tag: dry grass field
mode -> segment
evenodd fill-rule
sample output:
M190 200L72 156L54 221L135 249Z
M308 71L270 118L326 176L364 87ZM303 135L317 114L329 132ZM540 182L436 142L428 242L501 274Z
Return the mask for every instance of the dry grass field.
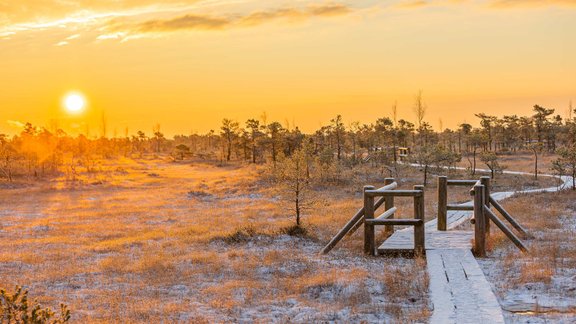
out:
M361 198L343 193L334 198L331 192L319 192L322 207L304 216L309 235L291 236L286 234L294 222L287 210L279 206L278 196L260 178L261 167L220 167L204 164L177 164L156 159L144 161L125 160L99 166L99 173L81 175L73 184L64 178L39 184L28 184L2 189L0 224L0 287L22 285L44 304L56 307L59 301L68 304L72 312L72 320L82 322L155 322L164 320L185 322L242 321L261 321L297 322L341 320L402 321L422 320L428 316L427 281L423 260L366 258L360 253L358 237L328 256L318 256L323 243L358 208Z
M504 206L522 223L535 238L528 240L529 252L524 254L515 249L501 232L496 230L490 242L492 249L489 258L481 261L484 271L498 294L502 307L507 311L505 315L510 322L521 322L540 323L555 322L568 323L576 320L576 203L576 192L570 190L556 193L542 193L516 196L504 202Z
M363 169L343 172L344 183L314 189L314 206L303 214L306 233L293 232L294 219L273 185L268 182L265 166L219 166L203 163L175 163L156 158L145 160L101 161L93 172L80 173L74 181L63 177L38 183L24 183L2 187L0 203L4 207L0 212L0 286L10 288L21 284L43 304L56 307L60 301L68 304L72 312L72 320L80 322L156 322L160 321L193 322L251 321L300 322L320 321L425 322L430 314L427 292L428 282L423 259L375 258L363 256L361 231L346 239L327 256L317 254L324 245L362 205L361 188L366 184L381 186L386 175ZM543 177L537 182L526 176L496 175L495 190L555 185L555 180ZM410 188L421 181L421 174L416 168L400 167L398 179L402 188ZM426 218L435 218L435 178L426 189ZM412 218L412 201L398 198L399 217ZM467 190L451 193L450 201L465 201L469 199ZM451 171L452 178L468 178L462 171ZM380 233L379 242L386 238Z
M499 163L504 169L509 170L531 173L534 173L534 161L535 161L533 153L529 152L520 152L512 154L505 154L499 155ZM538 156L538 172L542 174L551 174L552 163L558 156L555 154L547 153L543 153ZM469 167L471 162L468 161L467 157L463 157L458 166L466 168ZM487 166L481 162L478 154L476 164L477 169L487 169ZM468 157L472 160L472 156Z

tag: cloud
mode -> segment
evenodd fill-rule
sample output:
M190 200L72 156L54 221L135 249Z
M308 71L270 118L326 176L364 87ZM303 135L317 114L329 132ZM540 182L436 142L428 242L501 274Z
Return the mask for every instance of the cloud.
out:
M183 16L166 20L151 20L141 23L137 26L136 31L141 32L158 32L190 29L211 30L222 29L231 23L228 19L198 15L185 15Z
M576 0L493 0L489 2L491 7L500 8L526 7L534 7L557 6L565 6L576 7Z
M398 8L412 9L425 7L430 5L430 3L426 1L422 0L413 0L415 1L410 1L402 2L398 4L397 5Z
M335 16L347 14L351 12L350 8L344 5L340 4L328 4L330 5L318 6L314 6L310 7L309 12L312 16Z
M153 33L170 32L184 30L220 30L237 27L261 25L272 21L284 19L293 21L308 19L316 17L330 17L348 14L352 10L345 5L335 4L327 4L325 5L310 6L303 9L293 8L285 8L273 10L262 11L258 11L243 15L221 17L208 15L194 14L188 14L174 18L164 19L155 19L137 23L127 24L123 24L117 19L111 22L109 28L114 33Z
M119 12L130 11L143 8L172 6L181 5L191 5L200 1L198 0L101 0L96 1L92 0L19 0L0 0L0 22L4 21L9 24L15 24L51 20L59 20L65 17L76 16L85 13Z

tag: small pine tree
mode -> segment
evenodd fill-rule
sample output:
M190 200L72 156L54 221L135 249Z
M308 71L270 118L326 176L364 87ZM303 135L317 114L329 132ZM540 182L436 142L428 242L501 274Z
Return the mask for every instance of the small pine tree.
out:
M280 156L274 169L275 177L281 191L281 196L289 203L290 209L294 212L297 227L301 225L301 217L304 210L309 207L311 203L310 194L310 189L311 181L310 176L311 160L306 147L296 150L291 156Z
M24 290L20 287L16 287L15 293L11 294L0 288L0 323L5 323L42 324L46 323L55 324L65 323L69 321L71 315L69 310L65 304L60 304L60 312L57 317L55 317L56 313L50 308L42 308L35 299L31 304L28 299L28 291Z

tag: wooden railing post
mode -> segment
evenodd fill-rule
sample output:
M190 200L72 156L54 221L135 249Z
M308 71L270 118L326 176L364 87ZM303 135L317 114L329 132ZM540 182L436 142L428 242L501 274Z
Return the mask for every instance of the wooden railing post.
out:
M440 231L447 231L447 176L439 176L437 185L438 201L437 229Z
M485 194L483 185L474 185L474 210L475 230L474 251L477 257L486 257L486 249L485 244L486 234L485 232L486 228L485 224L484 205L484 194Z
M384 197L385 201L385 210L388 210L394 207L394 196L386 196ZM392 233L394 232L394 226L392 225L388 225L386 226L385 227L385 231ZM393 178L386 178L385 181L385 185L387 185L391 184L396 180ZM389 217L389 219L393 219L395 215L393 215Z
M424 190L424 186L420 185L416 185L412 189L421 191L420 195L414 197L414 218L422 221L414 226L414 252L416 256L420 256L424 254L425 250L425 219Z
M482 176L480 180L482 185L484 186L484 203L489 209L490 205L490 185L491 181L490 177L486 176ZM486 216L485 221L485 232L488 237L490 234L490 220Z
M374 225L366 223L366 220L374 219L374 196L365 194L367 190L373 190L376 188L373 186L364 186L364 190L363 194L364 200L364 253L367 254L374 255L375 251L375 240Z

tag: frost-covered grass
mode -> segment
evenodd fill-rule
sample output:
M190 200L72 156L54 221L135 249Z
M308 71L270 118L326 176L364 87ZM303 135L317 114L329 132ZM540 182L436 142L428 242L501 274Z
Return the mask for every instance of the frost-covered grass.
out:
M369 184L379 187L390 174L367 165L353 170L341 169L340 182L314 188L315 200L314 208L303 212L306 233L290 228L295 221L272 184L265 180L266 167L246 165L219 166L202 163L173 163L157 159L99 161L91 172L80 171L72 180L69 175L39 183L29 182L1 187L0 192L0 275L0 285L9 288L21 284L44 304L55 307L62 301L70 306L73 320L80 322L157 322L161 320L191 322L253 321L300 322L320 321L355 322L425 322L430 314L427 291L428 281L423 260L367 257L362 255L362 231L344 239L329 255L318 255L319 251L362 205L361 186ZM422 174L416 169L400 166L398 180L401 188L407 189L421 182ZM426 218L434 218L436 213L435 180L432 176L426 192ZM395 203L399 208L398 217L413 218L412 200L398 197ZM451 192L450 202L469 199L467 189ZM510 190L516 178L500 175L501 187ZM469 178L462 173L454 173L451 178ZM378 244L386 238L380 232Z
M489 280L494 286L508 320L512 322L573 322L576 318L576 194L572 190L555 193L543 193L517 196L502 202L506 209L523 224L535 238L528 240L529 253L520 253L496 228L490 242L493 250L489 253L490 257L480 262Z
M80 173L73 182L64 177L50 181L0 189L0 287L23 285L45 305L56 306L60 302L67 303L72 311L72 320L79 322L158 322L163 320L189 322L257 321L298 322L323 321L425 321L429 315L425 264L422 260L373 258L361 254L361 233L346 239L345 243L327 256L317 255L323 245L351 216L361 204L358 185L354 182L335 188L318 190L317 209L307 211L304 216L307 234L298 236L286 235L294 221L271 187L261 180L261 167L174 163L154 159L136 161L126 160L102 163L97 173Z

